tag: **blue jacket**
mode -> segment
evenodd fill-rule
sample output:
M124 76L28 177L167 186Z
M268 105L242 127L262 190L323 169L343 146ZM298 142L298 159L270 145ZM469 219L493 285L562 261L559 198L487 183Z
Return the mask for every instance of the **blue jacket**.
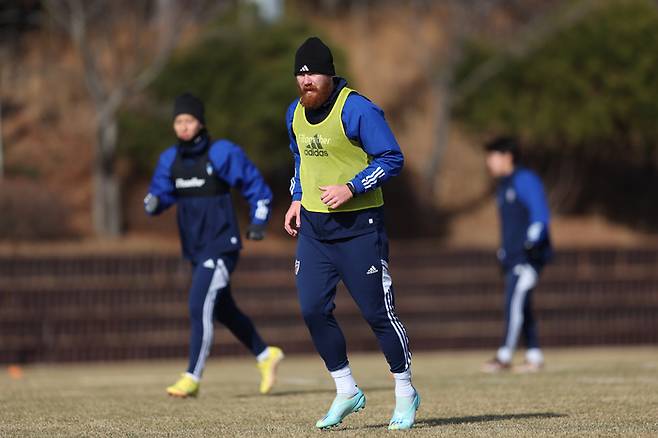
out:
M212 143L206 135L202 135L197 143L192 146L173 145L161 154L149 188L149 193L159 199L157 209L151 214L159 214L177 202L177 219L183 255L194 263L229 252L241 249L241 237L233 206L230 191L231 187L238 188L250 207L250 219L252 224L265 224L269 218L272 193L259 171L239 146L227 140L217 140Z
M502 244L498 254L499 259L505 269L512 269L516 264L530 263L539 268L545 264L552 256L549 228L550 222L550 215L547 200L541 180L535 173L522 167L517 167L511 175L500 179L497 189L497 202L499 210L502 240Z
M384 116L384 112L375 104L360 94L353 92L348 96L341 115L344 131L347 137L360 145L366 153L372 157L371 163L350 180L354 187L356 195L375 189L391 178L399 174L404 164L404 156ZM302 226L300 232L322 239L335 239L355 236L383 226L382 208L352 212L334 213L322 213L302 211ZM290 141L290 149L293 154L295 173L291 180L290 191L294 202L302 199L302 189L299 177L300 154L292 124L295 109L300 99L296 99L289 106L286 115L286 120ZM318 110L320 118L306 110L307 119L313 123L320 122L333 106L339 93L348 84L344 78L334 78L334 90L326 103Z

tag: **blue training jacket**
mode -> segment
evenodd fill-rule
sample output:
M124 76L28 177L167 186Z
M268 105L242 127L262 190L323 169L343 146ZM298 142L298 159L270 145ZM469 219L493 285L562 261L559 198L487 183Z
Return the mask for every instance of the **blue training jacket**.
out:
M230 187L238 188L250 207L250 220L252 224L265 224L269 218L272 193L259 171L238 145L223 139L211 142L207 135L202 135L197 143L192 146L173 145L161 154L149 188L149 193L159 199L158 208L151 214L159 214L175 203L177 204L177 219L183 256L194 263L225 253L241 249L241 237L231 198Z
M362 95L352 92L347 98L341 114L341 118L345 134L351 140L359 144L372 159L369 165L351 179L356 195L375 189L391 178L399 174L404 164L404 157L399 145L385 119L383 110ZM364 233L383 226L383 215L381 207L352 212L330 213L309 212L302 208L302 225L301 232L320 239L335 239L349 237ZM286 120L290 141L290 149L293 154L295 173L291 180L290 191L294 202L302 199L302 189L299 177L300 155L292 125L295 108L300 99L296 99L289 105L286 115ZM348 82L342 78L336 78L334 90L328 101L331 107L342 89ZM379 175L373 182L371 175ZM383 169L383 173L375 171L379 168ZM364 187L364 181L368 181L368 187Z
M511 175L500 179L497 188L497 201L500 219L502 242L498 255L500 261L505 269L513 268L516 264L530 263L538 267L543 266L552 256L549 228L550 216L547 200L541 180L534 172L522 167L517 167ZM534 248L533 257L529 257L529 248Z

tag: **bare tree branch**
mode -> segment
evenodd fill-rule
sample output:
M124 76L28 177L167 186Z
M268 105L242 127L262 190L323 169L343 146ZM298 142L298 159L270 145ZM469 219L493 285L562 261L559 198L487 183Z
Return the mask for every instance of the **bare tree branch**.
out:
M139 93L151 83L163 69L170 57L182 32L192 20L201 16L201 8L212 3L207 0L190 0L185 2L172 0L137 0L133 1L109 0L45 0L46 7L53 19L67 34L81 58L86 85L93 102L96 113L97 135L94 169L95 192L93 214L95 228L99 234L114 236L119 235L121 219L119 193L119 185L114 169L118 132L117 111L129 95ZM132 13L130 18L135 20L132 44L126 47L125 38L120 38L127 28L125 16ZM152 14L149 9L152 3L154 7ZM215 1L215 5L226 3Z
M572 25L592 10L596 3L592 0L588 0L577 3L567 10L565 14L557 19L554 15L542 15L529 22L513 39L500 55L491 59L483 64L466 79L455 93L455 101L461 101L479 89L482 84L500 72L503 67L508 56L522 57L541 47L544 43L558 32Z
M97 108L101 109L107 95L106 86L103 82L96 60L89 45L89 38L87 32L87 18L82 0L66 0L70 7L69 30L72 40L80 54L83 62L87 87Z
M441 162L441 158L449 139L450 121L452 108L474 93L488 80L500 72L508 56L523 56L537 49L558 32L576 22L590 11L595 4L594 0L586 0L571 7L561 14L539 14L520 31L516 32L505 50L498 56L486 62L475 70L457 89L453 89L451 83L454 77L454 71L463 55L462 48L465 39L479 30L479 23L488 16L496 1L481 0L470 3L458 1L451 3L454 18L451 17L449 31L450 42L448 51L432 82L435 101L439 109L435 133L435 144L423 173L430 196L434 194L435 181Z
M152 81L162 69L168 60L180 35L181 29L188 23L189 15L186 14L174 7L175 2L172 0L157 0L155 19L158 35L156 53L154 58L150 64L134 77L137 77L132 85L132 92L140 91Z

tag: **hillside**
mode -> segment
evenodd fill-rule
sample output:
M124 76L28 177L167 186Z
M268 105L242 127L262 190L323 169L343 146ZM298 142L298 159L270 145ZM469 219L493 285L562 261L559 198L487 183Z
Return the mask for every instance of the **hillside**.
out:
M434 204L444 233L432 238L438 243L453 246L495 246L497 242L497 225L495 208L491 195L491 182L485 172L482 152L478 146L479 139L472 139L454 126L442 157L439 176L435 180L435 199L426 199L422 175L433 146L437 109L430 89L423 54L428 51L441 54L445 44L444 25L449 18L437 8L420 17L413 15L405 8L389 6L368 13L314 20L315 25L345 52L350 66L347 78L360 91L384 108L406 156L406 168L403 176L406 191L396 194L401 184L390 189L388 200L407 199L411 193L419 197L412 204L401 204L409 218L421 216ZM90 208L92 196L91 181L92 144L94 140L93 112L84 85L79 61L69 45L59 37L46 30L31 32L24 40L20 56L11 67L3 69L2 93L3 111L3 132L7 178L24 180L28 184L44 187L65 205L70 216L62 217L85 242L93 241ZM633 246L657 242L658 238L608 221L596 215L574 217L557 215L553 220L553 233L557 246ZM149 175L141 175L138 179L124 180L126 240L136 247L151 247L150 241L171 240L175 233L173 214L160 221L148 220L142 213L141 201ZM287 201L279 198L270 236L285 239L278 230ZM125 163L118 163L119 172L125 174ZM176 244L166 243L166 248L175 248ZM420 238L411 231L403 234ZM410 213L407 205L417 209Z

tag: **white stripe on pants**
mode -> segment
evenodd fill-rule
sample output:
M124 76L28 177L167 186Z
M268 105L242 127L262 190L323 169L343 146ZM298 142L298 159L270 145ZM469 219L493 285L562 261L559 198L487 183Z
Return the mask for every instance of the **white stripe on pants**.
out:
M229 281L229 273L222 259L218 259L204 302L202 316L203 332L201 349L193 373L195 377L200 378L202 373L213 342L214 332L213 316L216 298L218 291L226 287Z
M527 293L536 286L537 278L537 273L531 265L527 264L514 266L514 272L518 277L510 304L509 325L505 342L505 346L512 354L515 349L518 341L520 332L524 319L523 309Z
M400 341L404 353L407 370L411 362L411 354L408 345L408 339L405 329L395 312L391 288L392 284L392 280L388 270L388 265L385 260L381 260L382 270L382 282L384 293L384 301L388 317Z

